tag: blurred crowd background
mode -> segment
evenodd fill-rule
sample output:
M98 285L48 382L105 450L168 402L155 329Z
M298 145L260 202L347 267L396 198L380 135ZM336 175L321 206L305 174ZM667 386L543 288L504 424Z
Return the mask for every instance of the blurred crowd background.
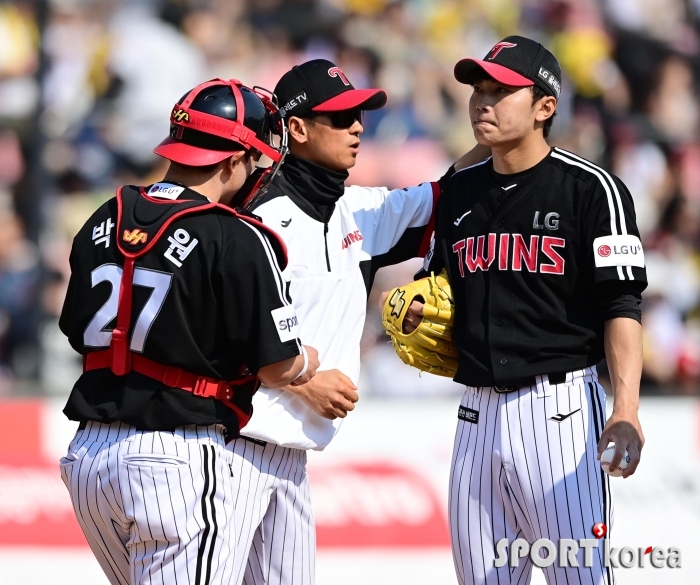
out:
M67 393L80 371L80 362L58 330L57 319L65 293L71 239L92 211L123 183L149 184L161 178L165 165L150 151L167 133L170 108L186 90L211 77L231 77L272 89L283 72L303 60L322 57L336 61L356 87L383 87L389 94L388 106L365 116L362 150L351 180L361 184L399 187L439 178L448 165L474 144L467 109L470 89L452 79L453 63L465 56L481 57L503 36L519 33L540 40L557 55L564 69L564 85L550 142L582 155L619 175L633 194L645 248L650 285L644 295L645 366L643 392L700 394L700 0L17 0L0 2L0 395ZM363 344L365 364L363 392L399 395L461 391L454 383L419 374L398 361L379 328L375 292L410 278L416 265L412 263L380 273L372 299Z

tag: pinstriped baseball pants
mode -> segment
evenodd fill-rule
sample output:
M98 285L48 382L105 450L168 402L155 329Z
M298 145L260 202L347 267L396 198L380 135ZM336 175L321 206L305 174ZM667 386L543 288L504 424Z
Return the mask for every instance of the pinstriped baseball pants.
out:
M63 480L68 489L78 521L93 552L112 585L229 585L233 569L233 484L230 452L226 451L221 427L188 425L171 432L141 431L120 422L109 424L88 422L85 429L78 431L60 465Z
M461 404L453 454L448 510L453 553L459 584L529 584L533 565L529 556L520 559L517 567L495 567L496 543L505 537L510 542L522 537L531 544L543 537L558 545L558 539L591 539L593 524L603 521L608 527L608 539L612 525L612 503L608 476L602 471L596 458L597 444L606 420L604 391L598 383L595 367L567 374L566 382L550 386L545 376L539 384L501 395L490 388L467 388ZM543 570L548 584L610 585L614 583L612 571L604 566L604 543L601 539L593 553L593 567L585 567L583 548L576 555L580 568L560 568L557 561Z
M227 446L233 451L233 462L232 467L236 484L234 495L235 519L237 530L236 555L233 585L313 585L315 574L315 556L316 538L310 498L309 483L306 469L307 451L283 447L270 443L261 445L244 439L237 439Z

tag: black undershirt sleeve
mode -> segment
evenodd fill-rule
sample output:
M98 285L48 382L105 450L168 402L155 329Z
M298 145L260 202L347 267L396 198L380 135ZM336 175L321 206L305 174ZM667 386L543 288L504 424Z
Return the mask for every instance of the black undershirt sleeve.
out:
M598 301L603 319L605 321L621 317L633 319L641 324L641 301L642 299L641 292L646 283L635 281L613 281L611 280L598 283L595 288Z

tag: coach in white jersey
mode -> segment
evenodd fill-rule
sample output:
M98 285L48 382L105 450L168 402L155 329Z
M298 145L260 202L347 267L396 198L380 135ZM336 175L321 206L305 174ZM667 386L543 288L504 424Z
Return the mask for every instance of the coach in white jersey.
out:
M440 185L434 182L399 190L345 186L349 168L353 167L359 150L362 110L382 108L387 98L384 91L375 89L355 90L343 72L331 62L318 59L297 66L283 76L275 90L288 121L291 151L266 193L252 202L249 208L282 237L288 247L289 263L283 274L290 287L300 324L299 335L318 350L321 364L316 383L278 390L262 387L254 397L254 413L241 438L233 442L235 476L240 480L235 498L236 521L241 528L236 558L238 583L261 585L265 583L307 585L314 582L315 536L305 464L307 449L322 450L332 440L347 412L353 409L358 397L356 385L360 370L360 340L365 318L367 296L377 269L419 255L426 250L432 230L431 216ZM457 166L486 157L485 149L466 155Z
M635 472L644 440L637 414L642 361L641 294L646 285L644 259L631 196L620 179L576 155L548 145L546 140L560 93L561 69L556 59L541 43L514 35L496 44L482 60L464 59L455 66L455 78L475 88L468 104L476 141L492 148L493 158L454 174L446 183L436 210L434 245L425 262L430 273L447 269L455 305L454 342L460 354L455 380L467 387L459 409L449 496L449 520L457 577L461 584L529 584L534 557L506 558L518 539L538 550L543 538L554 544L559 560L543 565L548 584L611 585L614 576L604 553L607 537L586 554L578 547L582 539L593 539L593 525L605 522L610 537L612 510L609 480L595 457L612 441L618 450L611 464L614 469L627 449L630 459L625 478ZM605 393L598 383L596 364L606 356L614 392L614 412L606 422ZM562 544L576 544L562 555Z

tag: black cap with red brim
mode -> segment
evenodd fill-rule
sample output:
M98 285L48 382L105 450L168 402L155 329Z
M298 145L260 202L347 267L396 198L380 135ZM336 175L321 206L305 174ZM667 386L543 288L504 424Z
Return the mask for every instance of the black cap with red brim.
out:
M477 74L482 71L497 81L506 85L521 87L537 85L547 94L558 99L561 91L561 68L555 56L538 42L519 36L510 36L495 45L482 60L467 58L458 62L454 69L455 78L462 83L473 84Z
M339 94L312 108L312 111L319 112L329 112L353 109L359 107L364 110L374 110L382 108L387 103L387 95L382 89L352 89Z
M312 112L332 112L360 108L364 110L374 110L383 107L387 101L386 91L379 89L355 89L339 67L326 59L316 59L294 67L282 76L274 90L281 110L288 116L297 116L302 117Z

